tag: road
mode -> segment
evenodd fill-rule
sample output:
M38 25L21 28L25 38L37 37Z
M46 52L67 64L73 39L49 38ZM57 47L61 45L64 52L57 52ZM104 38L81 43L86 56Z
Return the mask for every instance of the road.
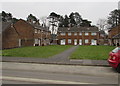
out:
M117 73L110 67L105 67L87 66L82 66L64 65L60 65L44 64L40 64L22 63L18 63L6 62L2 62L3 70L2 74L3 84L114 84L118 84L118 73ZM109 86L111 85L107 85Z

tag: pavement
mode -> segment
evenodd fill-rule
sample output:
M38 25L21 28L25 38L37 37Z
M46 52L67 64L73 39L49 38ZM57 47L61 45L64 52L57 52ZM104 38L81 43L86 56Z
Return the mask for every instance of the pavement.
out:
M25 57L2 57L2 62L11 62L26 63L31 63L46 64L52 64L67 65L76 65L91 66L109 66L108 62L106 61L108 60L86 60L82 59L78 60L73 59L69 59L69 57L73 51L74 52L78 47L79 46L75 46L61 53L51 57L47 58L39 58Z

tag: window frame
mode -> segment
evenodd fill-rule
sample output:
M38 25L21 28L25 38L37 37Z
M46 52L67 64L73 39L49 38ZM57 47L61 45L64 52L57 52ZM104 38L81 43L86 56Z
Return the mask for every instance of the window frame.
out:
M77 36L77 32L74 32L74 36Z
M98 34L95 32L91 32L92 37L93 36L96 36Z
M85 36L88 36L89 34L89 32L85 32Z
M73 34L70 32L68 32L68 36L71 36Z
M72 43L72 39L68 39L68 44L71 44Z
M85 39L85 43L90 43L89 42L89 39ZM88 42L86 42L86 41L87 41Z
M65 32L61 32L60 34L61 36L65 36L67 34ZM63 33L64 33L64 34L63 35Z

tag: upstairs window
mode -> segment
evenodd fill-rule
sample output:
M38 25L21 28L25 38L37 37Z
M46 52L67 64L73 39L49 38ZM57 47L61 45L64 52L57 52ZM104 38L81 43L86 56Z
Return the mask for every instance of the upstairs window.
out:
M60 33L60 35L65 36L65 33Z
M97 33L96 32L92 32L91 35L97 35Z
M82 32L80 32L79 35L82 35Z
M71 36L71 32L70 33L69 31L68 36Z
M38 30L38 33L40 33L40 30Z
M88 34L88 32L85 32L86 37Z
M35 29L35 33L37 33L37 29Z
M74 35L76 36L77 34L75 31Z

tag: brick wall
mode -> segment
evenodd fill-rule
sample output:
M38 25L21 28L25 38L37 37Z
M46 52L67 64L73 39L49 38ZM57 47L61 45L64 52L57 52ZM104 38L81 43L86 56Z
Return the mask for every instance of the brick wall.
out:
M19 47L19 44L18 46L19 40L18 42L19 37L15 29L16 28L12 28L11 26L5 30L2 34L2 49L11 48Z

